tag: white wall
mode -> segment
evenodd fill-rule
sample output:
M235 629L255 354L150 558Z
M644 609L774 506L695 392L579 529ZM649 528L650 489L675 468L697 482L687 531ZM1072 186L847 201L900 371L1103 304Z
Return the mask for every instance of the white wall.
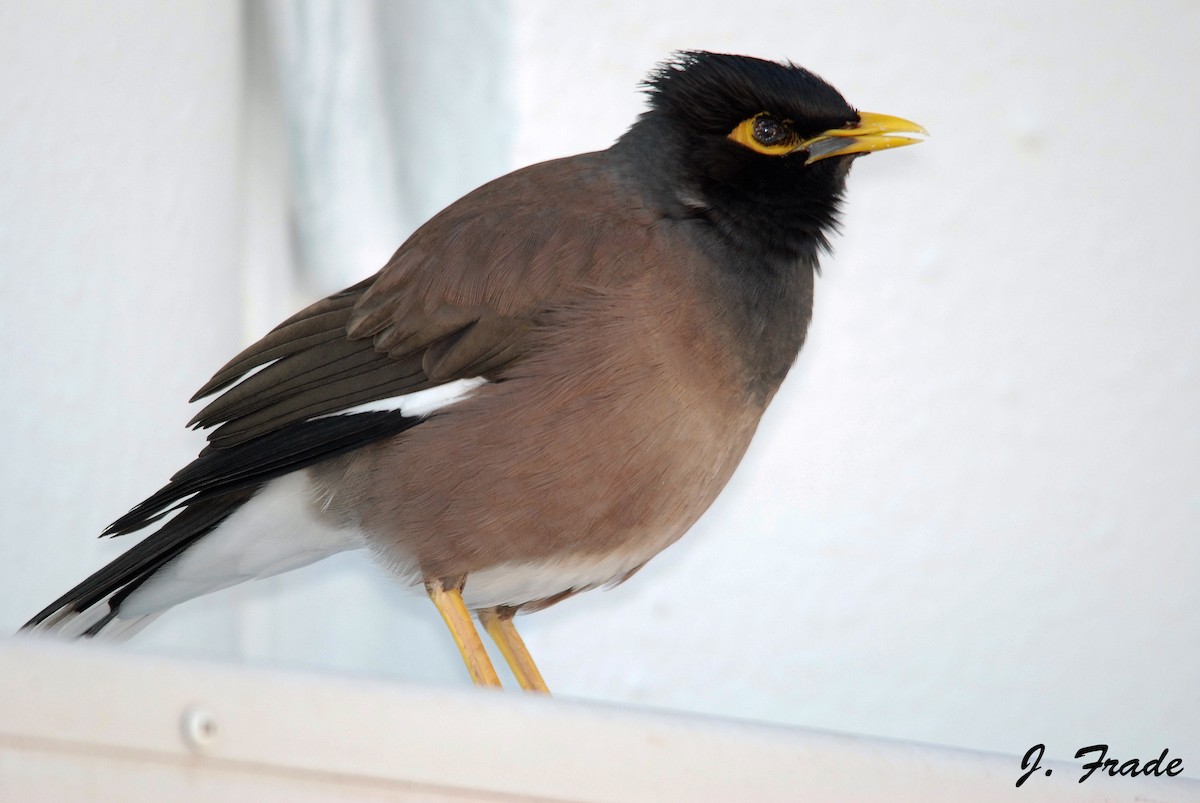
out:
M844 234L820 281L811 338L731 488L695 531L620 589L586 595L523 621L524 634L557 693L1017 752L1043 741L1055 757L1104 740L1123 755L1177 754L1200 762L1200 539L1200 438L1195 411L1200 408L1200 236L1195 225L1200 159L1187 141L1199 127L1200 7L1184 2L1122 6L1084 3L907 4L550 3L513 3L517 112L513 165L609 144L642 107L635 83L670 49L699 47L792 59L823 74L860 108L916 118L934 133L929 144L859 161L852 175ZM0 6L0 271L3 278L0 409L13 437L0 465L10 502L0 512L0 626L11 628L122 547L90 537L194 454L199 440L182 430L189 393L243 340L239 224L241 141L239 18L234 3ZM377 672L401 679L465 683L435 615L360 561L350 558L182 608L145 633L143 647ZM345 599L357 603L356 615L330 614Z

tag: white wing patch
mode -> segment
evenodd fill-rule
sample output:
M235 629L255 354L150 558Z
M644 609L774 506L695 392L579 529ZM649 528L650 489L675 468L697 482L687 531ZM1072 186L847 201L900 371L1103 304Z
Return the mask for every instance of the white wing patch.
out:
M450 406L466 399L488 381L482 377L465 378L419 391L364 403L318 417L323 418L335 415L343 415L379 411L401 411L405 416L416 417L424 417L437 410Z

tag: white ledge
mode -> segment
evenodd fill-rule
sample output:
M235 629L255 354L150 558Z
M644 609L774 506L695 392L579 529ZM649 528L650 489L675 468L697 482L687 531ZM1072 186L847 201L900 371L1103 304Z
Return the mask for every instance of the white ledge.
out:
M488 691L412 687L355 678L295 673L149 657L88 645L11 638L0 644L0 801L251 800L255 801L504 800L634 801L911 800L1200 800L1200 782L1168 777L1123 778L1095 775L1081 785L1079 765L1044 762L1054 776L1036 775L1017 790L1020 758L832 733L665 714Z

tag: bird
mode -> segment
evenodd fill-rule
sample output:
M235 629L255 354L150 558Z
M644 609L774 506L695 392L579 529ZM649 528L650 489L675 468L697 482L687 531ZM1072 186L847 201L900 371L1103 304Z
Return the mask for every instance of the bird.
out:
M229 361L191 399L209 399L189 424L209 431L200 455L101 534L118 537L158 524L159 528L40 611L22 629L78 637L127 638L177 603L246 581L290 571L344 550L363 549L402 581L424 591L442 616L476 686L501 686L472 615L492 639L523 691L550 692L514 624L514 616L546 608L580 592L623 582L686 532L724 489L806 338L819 260L832 246L850 166L864 154L922 142L926 129L904 118L856 111L832 85L795 63L693 50L668 55L644 80L647 108L608 149L525 166L471 191L420 226L376 274L301 310Z

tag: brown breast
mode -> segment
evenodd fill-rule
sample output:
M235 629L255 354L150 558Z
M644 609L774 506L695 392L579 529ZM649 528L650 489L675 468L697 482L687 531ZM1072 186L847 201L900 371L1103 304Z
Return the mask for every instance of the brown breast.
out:
M712 300L697 292L696 272L711 269L681 260L667 230L649 228L639 250L654 269L633 273L605 288L593 288L540 313L524 348L530 355L464 401L435 414L413 430L363 449L320 470L320 480L334 500L330 513L362 517L358 522L373 540L372 547L395 567L416 562L425 576L457 576L505 564L602 555L618 551L649 558L679 538L717 497L747 448L766 402L747 388L743 365L729 342L732 331L717 320ZM616 265L604 275L619 276L623 269Z

